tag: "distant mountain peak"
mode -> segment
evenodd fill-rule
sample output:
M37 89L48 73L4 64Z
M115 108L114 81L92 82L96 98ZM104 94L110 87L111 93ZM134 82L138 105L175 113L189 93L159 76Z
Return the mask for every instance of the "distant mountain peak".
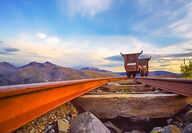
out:
M22 68L28 67L31 66L45 66L41 63L37 62L33 61L34 62L31 62L21 67Z
M40 64L40 63L33 61L35 62L31 62L28 64L26 65L33 65Z
M45 65L56 66L56 65L50 62L46 61L45 63L41 63L37 62L33 61L35 62L31 62L24 66L28 66L39 65Z
M0 62L0 66L4 67L2 66L6 67L8 67L17 68L15 66L7 62Z
M100 69L93 67L86 67L81 69L82 70L88 70L99 71Z
M12 65L10 63L6 62L0 62L0 64L7 64Z
M12 72L18 70L16 69L18 68L13 65L7 62L0 62L0 71L7 72Z
M94 67L84 67L86 68L82 68L81 70L86 70L93 71L106 72L110 72L106 70L102 70Z
M47 65L54 66L56 66L56 65L48 61L47 61L43 64Z
M0 64L9 64L11 63L5 62L0 62Z

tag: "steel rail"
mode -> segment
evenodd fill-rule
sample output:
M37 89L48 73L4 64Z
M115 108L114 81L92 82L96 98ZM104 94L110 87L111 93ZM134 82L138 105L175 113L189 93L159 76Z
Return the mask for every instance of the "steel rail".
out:
M6 86L4 86L0 87L0 132L9 132L13 131L34 119L47 112L73 99L91 90L96 88L109 82L118 80L127 79L126 77L115 77L113 78L106 78L90 79L78 80L64 81L52 82L40 83L20 85Z
M170 78L143 78L139 77L135 79L135 81L140 82L140 83L150 85L150 86L158 88L172 92L182 95L192 97L192 80L190 79L186 79Z

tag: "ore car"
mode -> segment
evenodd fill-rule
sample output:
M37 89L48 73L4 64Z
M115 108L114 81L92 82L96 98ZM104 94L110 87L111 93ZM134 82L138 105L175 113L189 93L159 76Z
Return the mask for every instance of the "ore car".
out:
M149 71L149 67L148 63L151 58L152 57L148 58L144 58L138 59L138 70L140 74L141 77L146 76L148 76Z
M124 67L128 78L132 77L135 78L137 73L140 73L140 76L148 76L148 63L151 58L152 57L148 58L138 59L138 57L144 52L142 51L139 53L124 54L120 53L123 57L124 59Z

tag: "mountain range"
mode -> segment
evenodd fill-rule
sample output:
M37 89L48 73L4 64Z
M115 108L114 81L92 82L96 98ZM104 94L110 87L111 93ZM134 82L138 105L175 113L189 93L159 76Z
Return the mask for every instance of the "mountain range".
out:
M92 71L105 72L112 72L107 70L103 70L93 67L84 67L86 68L81 68L81 70L88 70Z
M79 79L98 78L110 77L119 76L118 74L111 72L102 70L95 68L90 67L84 68L81 69L83 70L79 70L71 68L58 66L49 62L42 63L34 62L30 62L30 63L20 67L16 67L13 65L7 62L0 62L0 85L13 85L17 84L36 83L42 82L57 81L70 80Z
M122 76L119 74L111 71L105 70L101 70L97 68L91 67L86 67L79 70L81 70L82 71L93 78L100 78L111 77Z
M149 71L149 76L166 76L173 75L177 77L178 76L180 76L180 74L176 73L174 73L166 71L151 71L150 73Z
M148 76L170 76L170 75L178 77L181 75L177 73L174 73L166 71L150 71ZM119 72L117 73L123 76L126 76L126 73L124 72ZM139 76L139 74L136 75Z
M114 77L119 76L126 76L125 72L117 73L111 71L105 70L101 70L97 68L91 67L86 67L79 70L72 68L64 67L56 65L50 62L41 63L35 62L31 62L25 65L20 67L16 67L13 65L7 62L0 62L0 85L11 85L20 84L35 83L44 82L55 81L72 80L79 79L98 78ZM179 75L177 74L165 71L153 71L149 73L149 76L158 76L175 75Z

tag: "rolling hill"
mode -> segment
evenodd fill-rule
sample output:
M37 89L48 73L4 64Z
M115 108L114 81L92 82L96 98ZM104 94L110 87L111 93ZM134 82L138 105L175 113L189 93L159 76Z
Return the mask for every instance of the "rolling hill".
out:
M93 78L99 78L114 77L121 76L121 75L114 72L109 71L105 70L101 70L97 68L91 67L84 67L86 68L82 68L81 71L82 71L88 75Z

